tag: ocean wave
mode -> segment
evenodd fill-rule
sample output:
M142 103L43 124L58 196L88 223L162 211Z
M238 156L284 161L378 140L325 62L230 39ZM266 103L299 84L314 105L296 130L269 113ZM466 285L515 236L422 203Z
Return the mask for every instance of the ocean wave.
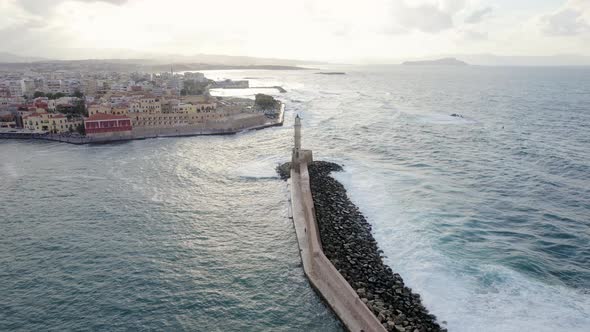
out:
M410 211L417 216L414 220L404 220L404 199L391 194L391 182L408 182L403 174L397 181L386 181L379 177L385 175L369 171L361 165L345 166L345 172L332 175L343 183L350 196L374 227L374 236L387 257L386 261L395 271L400 273L408 285L421 294L427 307L452 331L553 331L560 330L586 332L590 322L590 297L581 291L558 284L549 284L502 265L489 264L482 260L464 257L458 252L454 255L442 251L438 245L438 237L429 230L433 221L413 222L421 216L421 211Z

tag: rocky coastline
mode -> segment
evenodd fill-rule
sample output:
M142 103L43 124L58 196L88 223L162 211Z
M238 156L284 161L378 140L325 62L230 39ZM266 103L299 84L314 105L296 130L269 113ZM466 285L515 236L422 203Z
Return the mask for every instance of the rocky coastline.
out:
M430 314L421 302L420 296L404 285L403 278L383 262L382 252L371 234L371 226L359 210L350 200L343 185L329 175L332 171L342 171L342 166L329 162L316 161L308 164L312 193L320 236L324 253L340 273L355 290L361 299L374 314L388 331L414 332L447 331L438 324L434 315ZM285 163L276 169L283 180L290 177L290 163Z

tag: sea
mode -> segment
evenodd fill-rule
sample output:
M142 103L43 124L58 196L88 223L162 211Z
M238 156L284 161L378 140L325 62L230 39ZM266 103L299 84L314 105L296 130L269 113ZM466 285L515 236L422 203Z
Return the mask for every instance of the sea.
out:
M252 98L255 92L271 93L286 103L285 126L229 135L148 139L120 143L79 146L47 141L0 140L0 331L343 331L342 325L316 295L303 274L294 228L288 216L288 186L276 176L275 166L289 160L293 139L293 119L297 113L303 120L303 147L313 150L315 159L342 163L345 171L334 174L372 225L374 236L393 270L401 274L407 285L420 294L426 306L449 331L590 331L590 67L429 67L392 65L388 66L339 66L297 71L246 70L207 71L205 76L215 79L249 79L251 87L283 86L286 94L271 89L215 90L214 95L236 95ZM346 75L321 75L321 70L344 71Z

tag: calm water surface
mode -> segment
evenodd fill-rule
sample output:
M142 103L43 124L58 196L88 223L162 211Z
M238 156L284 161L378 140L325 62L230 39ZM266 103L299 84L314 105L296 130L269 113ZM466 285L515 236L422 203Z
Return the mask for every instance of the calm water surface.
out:
M375 237L387 255L387 262L421 293L427 306L453 331L588 331L590 316L590 68L424 68L394 66L342 68L347 76L325 76L306 71L208 71L210 78L252 78L252 86L283 85L289 92L277 95L287 103L287 121L284 127L220 137L165 138L97 146L76 146L44 142L0 141L1 212L0 222L0 330L157 330L340 331L341 327L309 287L301 269L293 227L287 217L286 187L274 174L274 166L290 156L292 118L296 112L303 116L304 145L314 150L315 158L344 163L346 171L336 175L374 226Z

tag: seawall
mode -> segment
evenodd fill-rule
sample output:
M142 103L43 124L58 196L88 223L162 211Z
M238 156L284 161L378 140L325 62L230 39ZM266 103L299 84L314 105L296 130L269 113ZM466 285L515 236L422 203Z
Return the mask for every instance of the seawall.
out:
M319 232L315 218L315 210L310 185L310 180L307 162L301 162L298 168L290 169L290 194L292 219L296 230L304 271L312 286L339 318L348 331L381 332L387 331L384 327L364 304L354 290L325 255L323 251Z
M348 198L344 187L336 180L330 176L330 172L342 170L338 164L314 161L309 163L301 163L301 171L293 170L288 171L289 163L278 168L282 178L290 177L291 206L305 272L312 284L349 330L358 332L361 324L369 324L371 328L380 330L421 332L428 331L445 331L422 304L420 296L407 287L400 276L384 263L378 246L371 233L371 227L359 210ZM347 320L354 320L362 318L358 323L347 323ZM348 310L336 310L344 304ZM312 270L317 266L321 266L319 272ZM325 288L317 287L318 280ZM330 294L335 294L336 300L332 299ZM367 311L373 319L366 317ZM369 331L367 326L361 328Z
M228 123L218 122L214 125L208 127L206 123L199 127L181 127L159 128L148 128L134 129L130 134L118 134L104 137L78 136L54 134L29 133L25 132L14 133L10 132L0 132L0 139L32 139L54 141L80 145L83 144L94 144L107 143L163 137L201 136L202 135L231 135L250 130L257 130L277 126L282 126L284 121L284 104L281 104L280 112L277 118L264 121L256 121L237 123L230 122Z

